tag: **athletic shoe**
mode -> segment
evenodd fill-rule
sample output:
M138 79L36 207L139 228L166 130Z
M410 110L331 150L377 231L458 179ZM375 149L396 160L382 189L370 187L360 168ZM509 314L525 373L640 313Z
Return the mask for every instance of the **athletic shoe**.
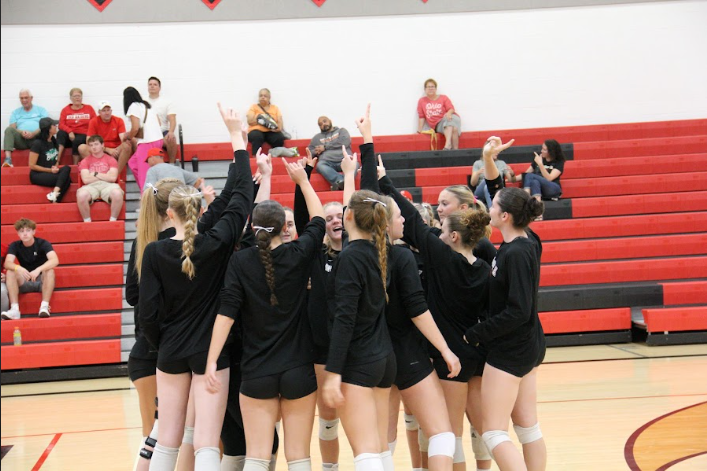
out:
M40 307L39 311L38 313L40 318L46 318L50 317L50 306L45 306L47 307Z
M21 315L20 311L17 309L11 309L7 311L3 311L1 314L1 318L4 320L19 320Z
M53 191L51 192L50 192L46 195L47 199L51 202L56 202L56 195Z
M299 157L299 152L296 146L288 148L292 153L293 154L289 157Z
M6 156L2 165L2 167L13 167L13 163L11 158L12 157Z
M331 185L331 191L340 191L344 189L344 181L342 180L340 181L335 183Z

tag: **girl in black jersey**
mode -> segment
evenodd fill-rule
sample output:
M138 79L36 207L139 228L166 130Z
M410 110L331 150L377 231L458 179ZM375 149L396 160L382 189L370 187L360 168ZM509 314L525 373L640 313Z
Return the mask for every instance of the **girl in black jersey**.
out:
M331 407L337 407L354 455L354 466L357 471L381 470L383 466L380 454L387 446L387 421L388 395L395 376L395 359L384 316L386 299L385 283L387 268L386 226L387 222L385 203L373 192L362 190L353 194L344 210L344 225L349 237L347 246L337 257L329 281L328 292L333 323L326 368L327 373L322 390L325 402Z
M480 403L477 399L480 388L480 374L484 359L478 352L470 350L462 339L464 332L477 322L487 309L487 292L489 265L483 260L474 255L474 247L486 233L489 217L484 210L462 209L445 216L441 235L437 238L436 231L425 224L416 208L396 190L391 181L386 175L382 162L379 170L382 177L379 182L383 193L391 195L399 206L405 219L404 235L406 240L418 249L423 258L428 285L427 302L434 319L450 348L461 359L462 369L458 376L450 378L448 368L440 352L432 346L430 352L436 372L441 382L452 428L456 437L454 466L458 471L465 468L465 460L462 444L463 421L468 401L474 406L470 411L473 423L479 423Z
M396 357L397 371L395 383L405 404L409 407L424 432L430 439L428 468L434 470L451 470L455 446L455 439L445 404L444 394L430 362L425 338L437 348L445 362L450 379L459 373L461 366L458 358L449 348L433 319L426 302L414 256L409 248L398 245L389 245L387 290L389 301L386 310L386 319ZM368 180L363 177L370 171L373 175L371 190L377 190L375 153L373 148L369 105L364 116L356 121L364 142L360 147L362 166L362 187ZM387 235L391 244L402 238L405 220L397 203L388 197L380 197L385 200L388 219ZM352 184L356 166L354 158L345 153L341 166L344 172L346 185Z
M543 360L545 352L545 340L537 309L537 303L542 247L540 240L527 226L543 213L543 203L517 188L504 188L495 195L490 213L492 225L501 231L503 241L492 266L490 281L490 300L488 317L485 321L471 327L465 335L465 340L472 346L484 346L488 351L486 365L484 369L481 394L483 406L482 421L484 442L492 453L501 470L544 470L546 463L546 448L537 422L536 393L537 368ZM513 420L514 428L523 447L524 460L510 441L507 431L509 417ZM484 149L484 154L490 154L502 146L499 138L491 138Z
M214 327L207 367L207 381L212 392L220 391L222 383L217 374L217 361L236 317L240 318L242 333L243 351L241 359L241 373L240 400L246 439L245 471L267 470L270 463L272 444L272 431L281 412L283 421L285 449L289 470L310 471L311 465L309 448L313 424L317 385L313 366L314 352L305 310L306 292L311 265L322 244L325 226L321 204L307 177L303 167L298 163L288 163L283 159L291 179L301 187L312 219L298 239L286 244L282 242L281 232L286 222L285 211L279 203L271 200L262 202L254 209L252 226L258 247L242 249L232 256L224 284L220 309Z
M151 469L159 471L173 470L182 438L190 386L194 380L195 407L197 412L194 430L195 465L198 470L218 470L220 466L219 436L226 406L227 390L214 394L207 393L204 374L211 333L219 302L219 293L230 254L241 234L251 207L253 189L249 160L241 130L242 120L235 111L222 109L218 106L230 135L235 159L228 173L235 172L235 185L230 201L212 228L202 234L197 234L197 220L201 203L201 194L192 187L180 186L171 191L167 212L176 230L176 236L147 244L143 255L140 284L139 317L147 340L158 350L157 369L157 381L160 398L160 424L157 444L152 458ZM217 375L224 381L228 380L228 354L220 358Z
M139 298L139 278L142 256L145 246L149 243L157 240L174 236L175 231L166 213L169 195L174 188L183 184L179 179L166 178L144 191L141 198L141 209L137 224L137 236L132 245L127 269L125 293L126 301L134 308L135 340L128 359L128 371L130 379L137 390L142 423L144 450L139 453L135 471L147 471L157 435L156 401L157 393L156 372L157 352L152 349L143 334L139 321L139 310L137 306Z

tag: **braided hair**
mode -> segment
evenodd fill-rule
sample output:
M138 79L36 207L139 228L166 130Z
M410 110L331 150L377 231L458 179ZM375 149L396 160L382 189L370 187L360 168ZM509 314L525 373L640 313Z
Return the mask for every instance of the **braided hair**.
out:
M267 284L270 291L270 305L275 306L279 304L275 293L275 275L270 247L271 242L273 237L279 235L285 224L285 211L283 207L279 202L271 200L266 200L258 204L254 210L252 222L255 233L256 244L258 249L260 260L265 270L265 275Z
M193 187L185 185L181 185L173 189L169 197L169 207L184 224L184 237L182 245L182 250L184 259L182 263L182 272L188 275L190 280L195 277L195 268L191 259L194 249L195 236L197 235L197 222L201 207L202 193Z

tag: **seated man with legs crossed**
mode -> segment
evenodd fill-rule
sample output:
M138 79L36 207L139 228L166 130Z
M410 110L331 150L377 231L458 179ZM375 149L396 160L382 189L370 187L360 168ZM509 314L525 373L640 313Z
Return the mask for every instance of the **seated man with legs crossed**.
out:
M124 192L116 182L118 178L118 164L116 160L104 152L103 138L99 135L93 135L88 138L87 143L91 154L82 160L79 166L80 175L83 185L77 192L77 204L84 222L91 222L91 213L90 204L99 199L109 203L111 207L110 221L116 221L122 208L124 200Z
M19 298L19 293L42 292L42 301L38 313L41 318L50 317L50 307L49 302L52 296L55 285L55 276L54 269L59 263L59 259L51 244L46 240L35 237L36 225L34 221L23 218L15 222L14 226L20 240L12 242L9 247L4 265L7 270L6 283L10 304L10 310L1 313L2 320L16 320L20 319Z
M351 139L347 130L343 128L334 127L330 119L325 116L321 116L318 121L321 132L313 137L308 147L312 155L318 159L317 171L328 181L331 186L331 191L343 190L344 184L344 178L341 167L341 162L344 156L342 146L345 146L347 154L351 155Z

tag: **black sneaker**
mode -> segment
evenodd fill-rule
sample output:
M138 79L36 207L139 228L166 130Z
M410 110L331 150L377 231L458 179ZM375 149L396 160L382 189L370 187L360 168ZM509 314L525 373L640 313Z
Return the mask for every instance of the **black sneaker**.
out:
M331 185L331 191L342 191L344 188L344 181L342 180Z

